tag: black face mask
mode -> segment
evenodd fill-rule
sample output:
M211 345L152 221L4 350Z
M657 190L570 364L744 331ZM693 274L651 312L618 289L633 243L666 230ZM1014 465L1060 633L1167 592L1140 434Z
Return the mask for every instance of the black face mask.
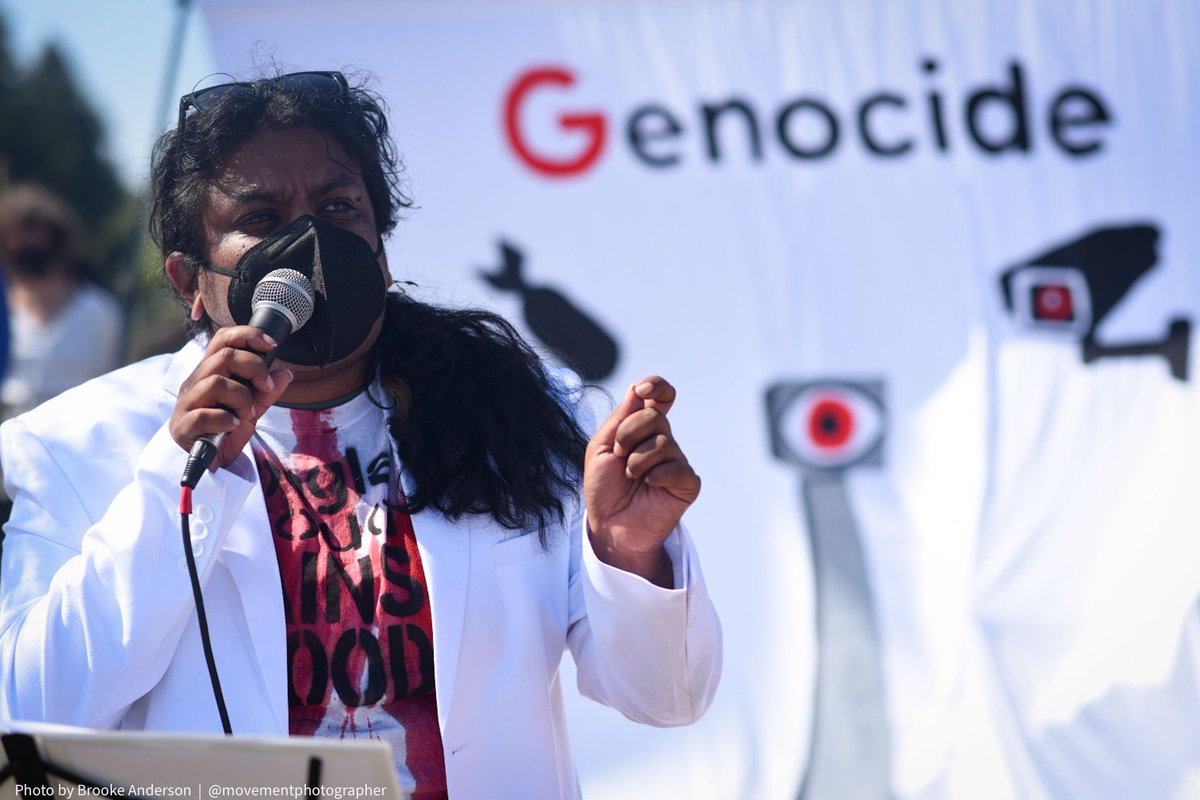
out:
M11 253L9 267L17 274L34 278L41 277L47 274L56 254L53 249L33 246L26 246Z
M232 277L228 290L228 305L236 324L248 324L252 314L252 298L256 285L271 271L281 268L294 269L310 279L316 292L314 314L301 329L291 334L279 349L278 358L297 365L324 366L349 356L365 342L384 309L386 282L378 262L378 252L373 253L368 243L356 234L312 216L304 215L244 252L233 271L208 265L209 270Z

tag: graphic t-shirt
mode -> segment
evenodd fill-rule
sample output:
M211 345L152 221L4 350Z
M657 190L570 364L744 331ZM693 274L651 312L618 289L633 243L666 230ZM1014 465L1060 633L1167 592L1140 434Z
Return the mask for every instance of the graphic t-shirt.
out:
M284 590L288 652L289 727L292 735L382 739L393 746L402 789L421 799L446 797L446 777L434 686L432 621L425 578L410 516L397 508L404 502L392 461L385 412L370 399L385 396L376 387L337 407L312 411L272 406L258 422L253 449L264 492Z

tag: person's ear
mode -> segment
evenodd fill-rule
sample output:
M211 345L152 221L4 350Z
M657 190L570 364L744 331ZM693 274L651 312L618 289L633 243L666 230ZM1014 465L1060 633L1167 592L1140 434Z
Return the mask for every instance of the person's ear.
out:
M187 303L190 307L190 317L194 320L199 320L203 317L204 311L203 299L198 284L198 271L192 268L187 257L178 251L174 251L167 256L165 264L165 271L168 278L179 294Z

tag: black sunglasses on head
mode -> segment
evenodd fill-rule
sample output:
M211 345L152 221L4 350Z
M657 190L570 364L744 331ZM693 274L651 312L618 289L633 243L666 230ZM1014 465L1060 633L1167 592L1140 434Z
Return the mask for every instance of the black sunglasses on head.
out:
M197 90L182 96L179 105L179 116L177 130L182 131L186 119L190 111L203 111L212 107L223 97L232 93L247 93L260 94L263 86L272 85L291 91L309 92L336 98L348 91L348 84L342 73L335 71L303 71L248 82L234 82L216 85Z

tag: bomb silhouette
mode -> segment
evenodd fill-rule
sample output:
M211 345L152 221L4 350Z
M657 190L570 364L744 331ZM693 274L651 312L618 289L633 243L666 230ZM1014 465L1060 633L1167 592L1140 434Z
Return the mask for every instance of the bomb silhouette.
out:
M523 253L507 241L501 240L499 244L502 262L495 273L480 269L480 275L492 286L501 291L518 293L523 301L523 312L526 324L533 335L586 381L601 381L613 373L619 358L619 349L616 341L601 325L577 307L558 290L546 286L534 287L526 282L523 273L525 258Z
M1103 358L1154 355L1165 357L1174 378L1187 381L1190 320L1183 318L1172 318L1162 339L1106 345L1097 341L1096 330L1107 316L1157 263L1158 228L1147 223L1127 226L1098 228L1064 244L1057 246L1003 272L1001 276L1001 286L1007 308L1032 326L1071 332L1080 337L1082 361L1087 365Z

